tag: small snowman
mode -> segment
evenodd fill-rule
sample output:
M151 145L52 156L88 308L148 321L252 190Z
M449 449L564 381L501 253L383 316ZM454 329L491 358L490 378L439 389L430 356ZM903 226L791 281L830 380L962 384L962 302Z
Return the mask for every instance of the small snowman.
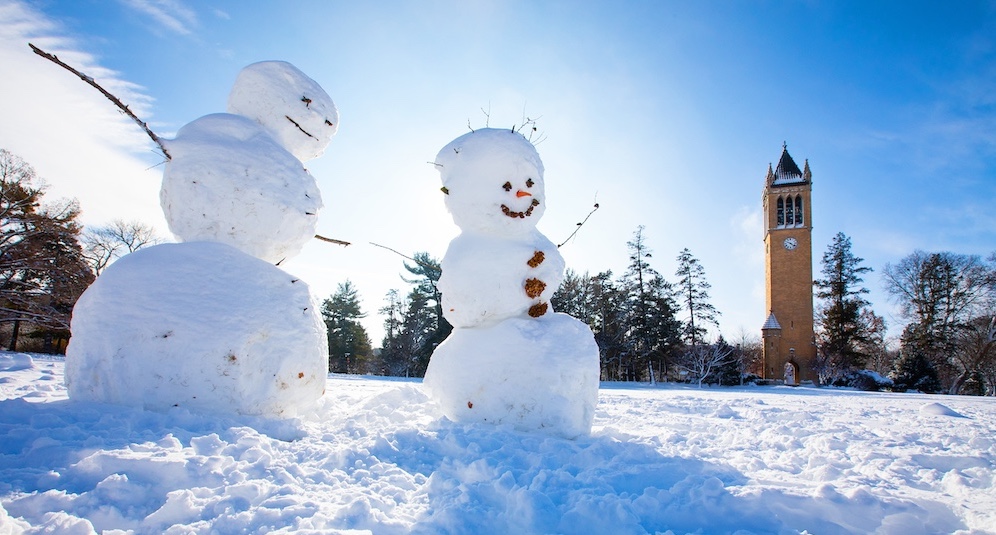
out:
M441 150L434 161L441 174L446 205L461 233L452 240L441 263L442 274L438 282L444 315L455 330L433 353L423 385L448 418L455 421L506 424L522 430L538 430L570 438L589 433L596 403L599 374L599 352L589 327L578 320L553 311L549 300L562 281L565 264L555 245L535 228L546 208L542 162L534 146L519 133L506 129L480 129L455 139Z
M168 224L181 243L159 245L132 253L110 266L80 298L74 310L67 359L66 380L70 396L80 400L134 405L161 411L176 407L206 411L291 418L310 410L325 391L328 355L327 336L318 306L305 283L274 265L297 254L314 235L322 199L316 182L301 162L321 155L337 129L338 113L332 100L320 86L289 63L272 61L249 65L239 75L229 96L228 113L209 114L184 126L167 146L172 157L165 168L160 199Z

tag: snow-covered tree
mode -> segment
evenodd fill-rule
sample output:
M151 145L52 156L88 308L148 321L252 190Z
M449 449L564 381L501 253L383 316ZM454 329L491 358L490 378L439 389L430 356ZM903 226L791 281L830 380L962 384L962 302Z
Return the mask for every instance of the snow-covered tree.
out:
M733 363L734 349L724 342L721 337L715 344L698 344L687 348L682 359L681 367L688 372L689 379L696 382L699 388L717 371Z

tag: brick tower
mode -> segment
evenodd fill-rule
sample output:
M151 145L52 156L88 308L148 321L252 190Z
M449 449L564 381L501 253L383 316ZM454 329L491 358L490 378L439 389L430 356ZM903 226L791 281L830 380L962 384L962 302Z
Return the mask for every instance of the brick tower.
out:
M784 145L781 156L774 171L769 164L762 197L764 218L764 239L766 258L766 304L768 316L762 328L762 374L765 379L784 380L787 385L816 379L814 368L816 353L814 329L812 250L811 172L807 160L801 172Z

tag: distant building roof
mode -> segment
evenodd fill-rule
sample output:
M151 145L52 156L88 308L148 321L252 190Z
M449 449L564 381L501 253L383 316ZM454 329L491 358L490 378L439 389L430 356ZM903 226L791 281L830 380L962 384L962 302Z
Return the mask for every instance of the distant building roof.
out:
M805 166L805 171L801 170L787 151L787 144L783 143L783 151L777 165L773 171L769 164L768 177L768 184L776 186L783 185L806 183L810 181L811 177L807 160Z
M762 327L762 330L775 329L781 330L781 327L775 316L773 312L771 312Z

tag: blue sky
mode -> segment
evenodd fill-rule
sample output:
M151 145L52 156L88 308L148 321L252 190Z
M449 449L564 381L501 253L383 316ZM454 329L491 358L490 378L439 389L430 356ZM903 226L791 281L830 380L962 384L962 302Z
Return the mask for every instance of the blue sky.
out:
M50 195L79 198L87 224L102 224L114 218L141 219L166 231L157 203L161 166L149 140L91 88L28 50L28 40L81 67L131 104L165 138L198 116L223 111L231 83L242 66L268 58L290 61L323 85L339 106L342 126L325 156L306 164L322 188L325 204L319 232L355 243L345 250L315 241L287 266L324 298L348 277L359 287L375 344L382 333L377 310L389 288L403 288L401 257L368 244L373 241L407 253L424 250L440 258L457 230L443 207L437 173L429 163L441 147L473 126L512 126L533 117L545 139L537 146L546 166L548 209L539 226L554 242L562 242L598 200L601 207L563 252L571 269L622 273L627 262L626 241L644 224L654 268L673 279L676 255L686 246L704 264L724 334L757 333L765 318L760 196L767 165L778 160L783 141L800 166L808 158L814 176L814 269L835 232L850 235L855 253L876 271L865 278L875 310L897 329L900 323L881 288L881 268L918 249L987 255L996 250L996 2L766 2L762 1L632 2L199 2L176 0L0 2L0 58L5 75L0 83L0 145L26 158L50 184Z

